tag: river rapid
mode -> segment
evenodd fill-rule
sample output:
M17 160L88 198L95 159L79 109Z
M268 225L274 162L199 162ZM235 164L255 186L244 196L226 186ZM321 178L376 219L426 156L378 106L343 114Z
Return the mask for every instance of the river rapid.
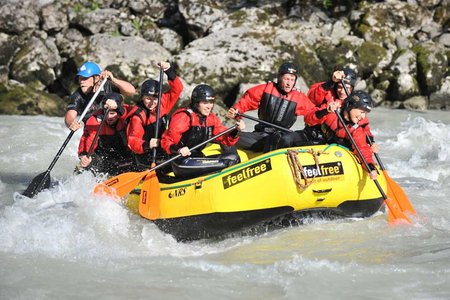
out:
M0 116L0 266L0 299L217 299L412 299L450 299L450 157L450 112L431 111L423 113L377 108L370 115L372 130L380 147L380 155L391 177L404 188L419 215L412 217L413 225L389 226L386 214L380 213L370 218L332 221L312 220L306 225L268 232L263 234L233 237L218 241L201 240L189 243L178 243L169 235L163 234L154 224L133 214L107 197L92 197L91 192L97 178L88 173L77 176L71 175L77 161L76 151L80 133L76 133L51 172L52 177L58 184L51 189L41 192L32 200L17 193L24 190L35 176L47 169L69 132L64 126L62 118L10 116Z

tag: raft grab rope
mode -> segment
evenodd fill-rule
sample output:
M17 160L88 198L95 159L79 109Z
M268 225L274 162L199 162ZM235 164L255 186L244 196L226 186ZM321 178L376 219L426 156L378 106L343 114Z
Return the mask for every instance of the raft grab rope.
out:
M316 174L308 182L308 178L299 159L297 155L300 152L296 150L287 150L288 162L292 173L296 183L299 189L303 191L307 189L315 180ZM318 156L325 153L322 151L314 151L314 149L310 149L306 151L300 151L312 154L314 158L315 164L317 169L319 169L319 161ZM306 183L302 185L302 177Z

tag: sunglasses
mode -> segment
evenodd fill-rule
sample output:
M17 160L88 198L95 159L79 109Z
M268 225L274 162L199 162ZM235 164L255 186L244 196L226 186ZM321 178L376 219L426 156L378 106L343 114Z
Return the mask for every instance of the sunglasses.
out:
M215 102L215 97L206 97L206 99L202 99L200 102L207 104L214 104Z

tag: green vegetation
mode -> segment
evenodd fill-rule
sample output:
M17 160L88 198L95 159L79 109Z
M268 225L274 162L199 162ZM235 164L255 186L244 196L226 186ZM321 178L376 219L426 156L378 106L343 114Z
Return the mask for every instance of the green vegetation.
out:
M367 74L371 74L378 65L381 60L386 56L387 52L383 47L376 43L364 41L361 45L356 52L359 62L360 71L364 78Z
M140 30L140 26L141 28L140 22L138 18L134 18L132 22L132 25L134 30L137 36L138 34L139 36Z
M65 104L60 98L54 95L34 90L28 87L20 86L12 86L8 87L0 84L0 114L34 115L43 114L53 116L55 115L62 116L64 112Z
M327 10L331 9L333 6L333 1L331 0L323 0L322 3L323 8L325 8Z
M87 6L83 5L80 3L75 3L73 6L74 11L79 14L82 14L97 10L101 8L101 2L99 1L93 1Z

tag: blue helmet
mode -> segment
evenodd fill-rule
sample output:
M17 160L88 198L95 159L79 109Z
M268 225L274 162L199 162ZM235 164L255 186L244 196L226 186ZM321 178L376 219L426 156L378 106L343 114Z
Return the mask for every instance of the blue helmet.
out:
M85 62L78 70L78 72L76 75L77 77L80 76L87 78L92 76L99 75L100 75L101 71L101 69L96 63L87 61L89 62Z

